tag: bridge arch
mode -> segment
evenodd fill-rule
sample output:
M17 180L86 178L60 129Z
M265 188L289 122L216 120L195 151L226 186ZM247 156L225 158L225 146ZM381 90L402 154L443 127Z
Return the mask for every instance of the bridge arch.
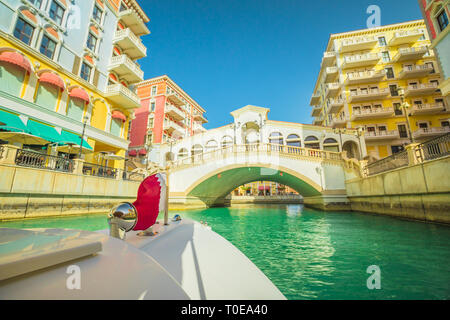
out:
M248 165L236 164L226 166L216 170L194 181L186 190L186 196L191 197L196 197L209 206L213 206L221 201L236 188L244 184L256 181L271 181L286 185L292 188L305 197L311 197L320 196L323 191L322 187L307 177L300 173L285 167L276 166L265 163Z

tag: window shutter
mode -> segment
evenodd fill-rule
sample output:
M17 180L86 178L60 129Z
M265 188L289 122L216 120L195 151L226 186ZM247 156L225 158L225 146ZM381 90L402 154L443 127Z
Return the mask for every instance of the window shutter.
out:
M93 84L96 88L98 85L98 83L100 74L98 70L95 70L93 82Z
M81 61L80 57L76 56L74 62L72 73L76 75L78 75L80 67L80 63Z

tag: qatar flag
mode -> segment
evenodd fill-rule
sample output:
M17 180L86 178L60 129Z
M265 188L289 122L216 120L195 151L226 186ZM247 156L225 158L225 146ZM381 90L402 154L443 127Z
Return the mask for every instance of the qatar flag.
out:
M166 185L166 173L158 173L148 177L141 183L138 190L137 199L133 204L137 211L137 221L133 230L146 230L155 224L157 218L160 213L165 211L166 207L167 188Z

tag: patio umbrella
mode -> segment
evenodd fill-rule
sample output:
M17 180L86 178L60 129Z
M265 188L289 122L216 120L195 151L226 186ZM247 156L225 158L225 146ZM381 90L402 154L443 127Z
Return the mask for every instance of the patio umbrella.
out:
M67 143L67 144L60 146L57 147L57 151L71 154L78 154L80 149L80 145L73 144ZM82 150L82 154L92 153L94 151L83 146L81 152Z
M49 141L37 136L32 135L24 132L0 132L0 139L3 140L7 141L10 143L15 143L13 142L20 143L26 145L45 145L50 143Z
M125 160L126 158L122 156L120 156L113 154L106 154L105 156L104 154L104 159L109 160Z

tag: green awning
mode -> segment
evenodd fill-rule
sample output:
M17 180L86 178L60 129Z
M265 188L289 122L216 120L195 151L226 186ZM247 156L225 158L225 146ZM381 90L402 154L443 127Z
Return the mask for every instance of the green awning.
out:
M61 134L61 138L60 140L61 144L70 143L74 143L74 144L79 146L81 142L81 137L78 135L68 131L62 130ZM94 150L93 149L88 143L86 140L83 140L83 142L82 147L90 150Z
M2 130L14 132L24 132L28 131L26 126L19 117L19 116L12 113L6 111L0 110L0 129Z
M57 142L61 141L61 136L55 128L48 125L46 125L30 119L28 122L27 128L29 132L33 135L38 136L47 140L51 142Z

